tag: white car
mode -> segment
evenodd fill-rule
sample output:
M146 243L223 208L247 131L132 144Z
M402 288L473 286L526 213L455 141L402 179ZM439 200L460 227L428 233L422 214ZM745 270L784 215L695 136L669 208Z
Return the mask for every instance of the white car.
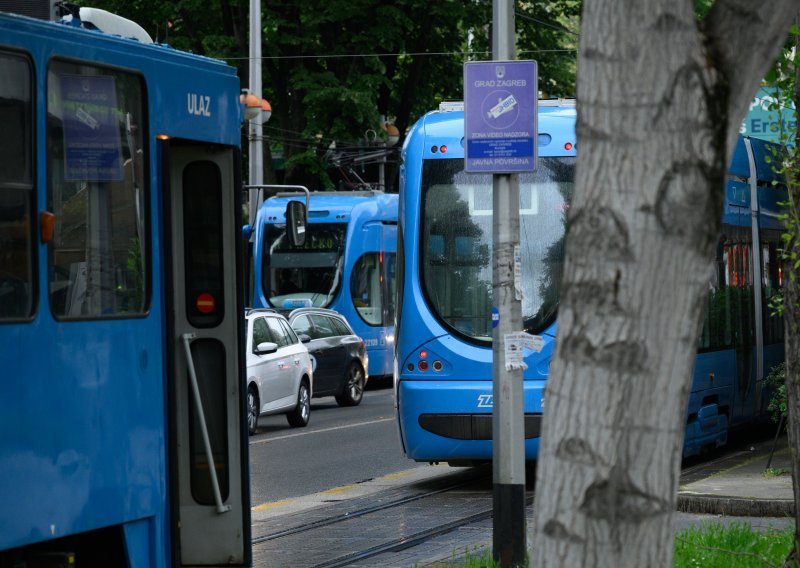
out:
M308 424L310 413L310 402L313 391L313 379L312 364L308 350L291 327L285 317L274 311L265 309L253 309L246 312L247 331L246 350L248 401L248 429L250 436L256 432L259 416L284 413L292 427L303 427Z

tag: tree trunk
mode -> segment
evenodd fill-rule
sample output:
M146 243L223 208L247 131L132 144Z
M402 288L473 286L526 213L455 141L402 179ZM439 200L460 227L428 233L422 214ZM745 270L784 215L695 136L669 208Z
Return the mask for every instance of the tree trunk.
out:
M755 34L781 34L790 24L765 15L776 8L784 18L792 1L772 2L762 15L757 2L717 0L714 10L719 21L705 31L696 24L692 2L585 0L578 67L578 162L575 197L569 214L566 259L556 355L546 393L546 410L537 477L534 528L534 566L669 566L672 558L672 516L678 484L688 391L713 254L720 229L725 175L738 128L759 81L772 59L756 64L751 59L774 57L780 46L780 37L772 44ZM744 33L752 40L748 51L735 47ZM730 91L730 85L747 86L748 92ZM730 39L727 32L741 28L743 33Z

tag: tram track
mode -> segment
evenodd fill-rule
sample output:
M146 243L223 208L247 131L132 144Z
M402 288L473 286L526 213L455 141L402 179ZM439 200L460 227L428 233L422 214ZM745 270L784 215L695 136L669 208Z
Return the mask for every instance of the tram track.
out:
M396 499L385 503L364 508L304 524L283 530L256 537L252 539L253 546L271 540L316 529L342 522L347 521L366 515L379 512L436 495L444 493L474 483L474 480L468 480L442 488Z
M255 567L290 566L298 568L319 568L360 567L379 565L402 565L403 559L418 549L425 559L428 551L450 546L451 542L462 542L467 535L491 535L491 530L486 521L492 518L493 510L490 469L463 471L426 481L348 500L337 501L313 510L270 519L259 526L273 528L252 539ZM734 445L728 451L709 455L700 462L690 460L681 470L681 483L690 482L694 476L706 476L711 472L725 468L731 460L739 460L752 450L750 441ZM527 510L533 504L533 495L530 484L525 501Z
M469 473L458 473L458 480L448 479L434 487L420 491L418 487L397 492L389 498L384 494L361 498L360 506L350 510L342 510L346 502L335 503L318 518L253 537L254 566L304 566L310 568L331 568L361 562L382 554L400 551L414 547L465 526L492 518L491 490L487 490L487 480L491 481L491 472L485 469ZM321 543L333 543L329 547Z
M374 546L370 548L315 565L311 568L336 568L372 558L381 554L399 552L403 550L417 546L435 538L471 524L491 518L494 510L490 507L486 510L428 529L419 531L411 535ZM532 496L525 499L525 507L530 506L533 502Z

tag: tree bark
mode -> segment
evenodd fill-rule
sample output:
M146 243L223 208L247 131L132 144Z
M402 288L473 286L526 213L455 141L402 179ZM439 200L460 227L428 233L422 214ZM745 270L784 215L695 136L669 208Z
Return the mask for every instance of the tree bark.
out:
M751 0L717 0L705 26L696 23L692 2L667 0L585 0L578 66L578 162L575 197L568 218L567 250L556 354L546 392L546 408L537 475L534 529L534 566L668 566L672 558L672 516L678 484L687 399L713 253L720 230L726 170L741 120L760 80L780 48L796 0L771 1L766 8ZM748 53L733 45L743 41L752 48Z

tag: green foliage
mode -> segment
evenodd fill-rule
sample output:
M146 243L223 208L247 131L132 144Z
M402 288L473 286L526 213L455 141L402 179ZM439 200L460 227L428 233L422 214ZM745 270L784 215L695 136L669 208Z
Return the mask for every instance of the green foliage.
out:
M451 560L438 562L431 564L425 565L430 568L499 568L501 563L494 561L491 547L480 550L476 548L462 556L456 557L455 551ZM530 566L530 559L526 558L526 567Z
M777 423L782 417L785 418L787 411L787 399L785 383L785 379L786 363L784 362L772 368L766 378L768 386L771 387L772 393L768 406L768 411L770 412L772 420Z
M674 567L679 568L744 568L782 565L793 545L793 527L779 530L756 531L751 528L749 524L737 522L726 525L719 523L712 523L686 529L676 534L674 546Z
M774 468L770 467L765 470L762 475L766 479L788 475L792 474L790 468Z
M366 133L374 130L382 138L381 117L394 121L401 134L423 113L437 107L440 101L463 99L462 75L465 60L491 60L490 45L492 6L491 0L441 0L437 2L418 0L397 0L391 3L374 0L329 0L325 2L262 2L262 63L263 93L273 107L273 116L264 128L264 137L274 151L281 150L286 163L285 182L318 186L330 185L322 159L331 143L335 141L337 150L358 151L367 144ZM178 0L166 3L149 0L93 0L93 5L132 19L144 27L153 37L176 48L226 60L238 67L243 87L249 86L249 0ZM551 0L545 3L518 3L516 7L517 57L538 60L540 88L548 97L574 97L580 0Z
M727 525L720 523L707 523L682 530L676 534L674 542L674 568L751 568L782 565L793 545L793 526L782 529L753 530L748 523L735 522ZM491 549L476 550L462 557L435 564L436 568L494 568L500 565L493 561Z
M785 223L786 229L782 237L783 246L782 257L785 272L791 280L796 282L800 269L800 150L797 143L797 126L795 122L794 127L780 132L780 140L784 147L781 153L774 155L771 161L776 172L784 176L788 188L789 198L787 202L781 204L788 211L779 218ZM769 110L777 114L779 124L784 124L782 118L791 107L800 108L797 100L800 87L796 84L797 76L797 68L800 63L800 50L796 49L800 35L800 31L795 23L791 28L789 37L781 55L765 78L765 84L775 88L776 97L770 105ZM782 314L782 298L770 307Z

